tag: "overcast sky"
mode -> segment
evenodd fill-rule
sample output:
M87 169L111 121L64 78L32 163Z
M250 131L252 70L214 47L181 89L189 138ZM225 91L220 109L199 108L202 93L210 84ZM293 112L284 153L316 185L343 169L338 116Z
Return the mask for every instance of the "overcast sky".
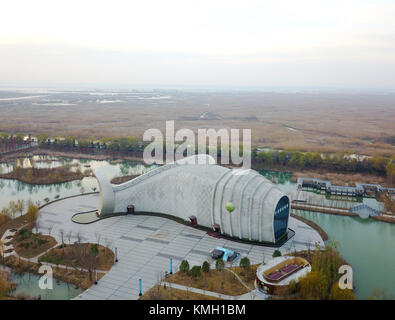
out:
M395 88L395 1L383 0L338 1L334 0L289 1L177 0L112 1L37 0L33 1L3 0L0 9L0 86L74 85L113 86L119 85L188 86L321 87L388 89Z

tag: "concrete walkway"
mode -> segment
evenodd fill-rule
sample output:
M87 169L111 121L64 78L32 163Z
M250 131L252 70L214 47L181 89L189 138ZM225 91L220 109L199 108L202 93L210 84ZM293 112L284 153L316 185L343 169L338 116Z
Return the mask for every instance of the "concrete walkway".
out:
M12 237L15 235L16 231L11 231L11 229L7 229L4 233L0 240L0 255L5 258L6 257L13 255L14 255L15 251L12 244L7 246L5 244L13 240L9 239L11 240L6 239L7 237L12 236ZM6 253L4 252L8 250L14 250L11 252Z
M39 258L44 255L51 250L59 245L57 242L55 245L38 255L29 259L29 261L36 263L38 263ZM22 257L20 257L23 259L26 259ZM17 255L16 251L15 254L16 255Z
M266 247L211 237L205 232L176 222L165 218L145 215L129 215L113 217L101 220L91 224L83 225L72 222L71 218L75 213L94 209L99 207L99 194L91 194L62 200L49 204L41 210L38 221L40 227L38 231L44 234L48 234L48 227L52 227L51 235L60 243L62 230L64 235L72 231L72 241L76 241L97 243L100 236L100 244L114 251L117 247L119 261L100 279L99 283L79 295L76 299L90 299L95 300L108 299L123 300L138 299L139 287L139 279L142 279L142 288L144 293L160 281L170 269L170 258L173 262L173 272L177 271L180 263L184 258L189 261L190 266L201 265L204 261L208 261L213 265L210 253L216 246L220 246L232 249L240 253L240 258L234 263L238 264L240 259L245 256L249 258L251 264L258 264L271 259L273 253L277 248L282 254L312 248L316 242L323 247L324 242L316 231L302 222L291 217L289 221L289 227L295 231L295 236L280 248Z
M6 246L0 245L0 252L1 256L3 255L4 251L11 249L13 250L13 252L7 253L4 254L4 258L10 256L14 256L19 259L23 261L35 263L38 263L40 257L44 255L51 250L60 245L60 243L56 243L56 244L45 251L34 257L28 258L23 257L17 254L18 253L14 250L13 245ZM58 265L51 263L45 262L41 262L42 265L47 265L55 268L70 269L89 272L89 270L84 268L79 268L70 266L62 265ZM1 240L1 244L5 243L5 238L9 236L14 236L16 232L13 232L9 230L6 230ZM108 271L96 269L97 273L104 273L108 272ZM7 242L9 241L13 241L11 240L7 240Z
M269 296L261 292L256 289L242 295L235 296L227 295L215 292L200 289L188 286L181 285L179 284L166 282L162 282L161 285L180 290L189 291L187 292L192 292L225 300L264 300L268 298Z
M232 270L227 268L224 269L227 270L227 271L232 273L245 288L251 291L252 290L249 286L245 284L241 278Z

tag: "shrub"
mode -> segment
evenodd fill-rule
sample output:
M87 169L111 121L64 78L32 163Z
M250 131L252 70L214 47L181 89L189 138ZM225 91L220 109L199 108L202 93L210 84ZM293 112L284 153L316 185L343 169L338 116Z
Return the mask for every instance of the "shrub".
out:
M8 279L9 275L8 272L1 270L0 271L0 299L6 295L12 287L11 284Z
M311 300L315 299L322 300L327 299L330 284L328 279L325 275L318 271L311 271L306 276L301 278L299 282L299 286L300 290L299 293L301 298L304 299Z
M278 257L282 255L281 252L282 251L276 250L273 252L272 258L273 256L273 258Z
M225 263L222 259L218 259L216 262L216 270L220 270L219 271L224 269L225 267Z
M182 273L188 273L189 269L189 264L187 260L183 260L181 263L179 268Z
M32 204L28 207L28 210L26 215L28 222L33 223L37 220L39 214L39 210L37 206Z
M240 262L240 267L245 270L249 269L250 265L250 261L249 261L248 257L245 257L241 259Z
M1 213L0 214L0 226L4 224L10 220L10 217Z
M299 289L298 287L298 283L293 279L289 282L288 288L289 294L293 294L297 293Z
M191 275L196 278L199 277L200 277L201 273L201 267L196 265L197 266L193 266L191 270Z
M90 252L94 255L98 255L99 253L99 249L97 244L91 244L90 247Z
M204 261L202 265L202 271L208 273L210 270L210 266L209 262L205 261Z
M340 289L338 283L334 283L330 291L329 298L331 300L355 300L356 298L352 290L348 289Z

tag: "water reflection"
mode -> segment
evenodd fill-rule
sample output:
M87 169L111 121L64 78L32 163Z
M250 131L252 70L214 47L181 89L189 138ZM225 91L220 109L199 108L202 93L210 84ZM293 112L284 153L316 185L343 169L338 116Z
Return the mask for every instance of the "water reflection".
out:
M94 170L98 168L102 168L109 179L120 176L127 175L138 175L146 172L157 166L144 166L143 164L125 160L121 161L117 160L101 160L79 159L56 157L44 155L36 155L32 157L17 159L14 161L6 163L0 163L0 168L3 173L10 172L18 165L26 167L47 168L53 168L67 164L72 165L72 169L75 170L80 167L82 171L89 168ZM0 179L0 188L1 192L0 199L0 209L8 206L11 200L15 201L21 199L26 200L30 199L34 202L39 201L42 203L46 197L53 201L56 196L63 197L80 194L81 191L88 192L99 189L98 184L96 179L92 177L84 177L84 179L55 184L39 185L29 184L16 180Z
M395 264L395 256L393 249L393 244L395 240L395 224L389 224L370 219L361 219L357 217L346 217L313 212L298 211L296 213L319 224L328 234L330 239L339 243L339 250L343 257L354 267L354 280L357 285L356 295L361 298L367 298L374 288L387 288L388 292L395 296L395 279L392 268ZM44 202L46 197L53 201L56 195L63 197L80 194L82 187L87 193L94 189L98 190L97 180L92 177L86 177L81 180L49 185L33 185L13 180L0 179L0 208L7 206L11 200L15 201L19 199ZM102 168L105 172L109 179L124 175L138 175L150 170L156 166L147 167L142 164L129 161L75 159L44 156L34 156L34 165L47 166L64 164L65 163L80 165L84 168L90 167L91 169ZM290 173L267 171L260 171L264 176L275 183L284 192L289 194L296 191L296 183L292 182ZM353 205L354 199L335 200L327 197L323 194L308 192L309 199L327 205L343 205L347 203ZM372 198L363 198L363 202L374 208L380 208L381 204ZM11 164L0 164L0 168L5 171L13 168ZM69 294L62 291L65 297Z
M43 290L39 288L38 283L40 276L28 273L21 274L13 272L8 268L0 265L0 269L7 270L10 274L10 281L16 284L16 289L12 293L12 295L17 296L21 295L25 297L31 297L40 298L43 300L67 300L71 299L75 297L83 291L81 288L75 288L75 286L64 282L59 281L55 279L53 281L53 290Z

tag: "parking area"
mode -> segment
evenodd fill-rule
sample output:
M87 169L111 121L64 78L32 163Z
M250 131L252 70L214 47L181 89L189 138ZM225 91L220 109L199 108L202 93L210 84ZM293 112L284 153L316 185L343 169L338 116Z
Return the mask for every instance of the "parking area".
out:
M78 212L91 210L97 208L99 204L99 194L92 194L65 199L52 203L42 209L38 220L39 231L47 235L51 229L51 235L61 242L61 229L65 234L72 232L72 241L76 241L78 237L84 242L97 242L112 249L117 248L119 261L112 268L98 283L79 295L76 299L138 299L138 280L142 278L142 288L144 292L154 286L165 273L170 271L170 257L173 261L173 272L177 271L180 263L183 259L187 259L190 265L200 265L206 260L210 259L210 252L218 246L231 249L240 253L239 258L233 263L238 264L240 258L247 256L253 265L272 259L273 250L279 249L283 253L310 248L317 242L323 245L323 241L315 230L290 216L289 227L296 231L295 236L280 248L264 247L211 237L205 232L162 217L128 215L104 219L90 224L77 224L71 221L72 215Z

